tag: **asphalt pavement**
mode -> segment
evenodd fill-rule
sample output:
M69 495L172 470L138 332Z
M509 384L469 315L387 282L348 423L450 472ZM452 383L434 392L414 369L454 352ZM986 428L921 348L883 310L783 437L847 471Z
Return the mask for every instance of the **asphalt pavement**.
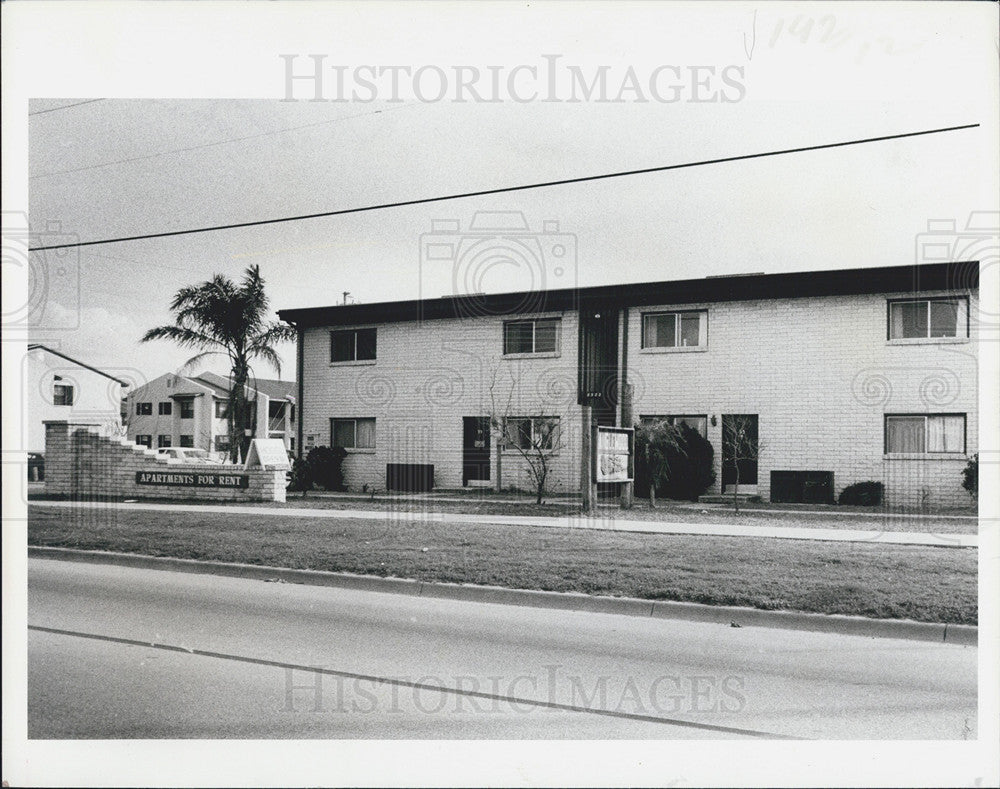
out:
M959 739L976 737L976 646L866 637L511 606L32 558L29 562L28 727L31 738L514 738L633 739L722 738Z

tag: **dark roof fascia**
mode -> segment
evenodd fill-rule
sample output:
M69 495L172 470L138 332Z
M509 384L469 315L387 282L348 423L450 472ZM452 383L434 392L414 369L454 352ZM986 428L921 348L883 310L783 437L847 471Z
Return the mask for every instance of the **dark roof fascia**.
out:
M740 275L533 292L525 292L282 310L277 311L281 319L300 327L349 325L439 319L499 316L573 310L591 302L608 308L665 304L682 304L769 299L977 289L979 277L979 261L755 275Z
M130 384L88 364L82 362L43 344L38 343L28 344L28 350L32 350L40 348L45 350L70 362L80 367L99 374L127 388Z

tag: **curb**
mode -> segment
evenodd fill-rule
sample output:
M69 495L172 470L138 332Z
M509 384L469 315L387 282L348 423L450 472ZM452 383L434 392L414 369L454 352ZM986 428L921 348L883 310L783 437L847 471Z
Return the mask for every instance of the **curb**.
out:
M54 547L28 546L28 557L105 564L141 569L165 570L267 581L276 581L441 599L596 613L603 613L730 625L763 627L837 633L847 635L927 641L976 646L978 642L978 626L919 622L912 620L884 620L853 616L765 610L752 608L593 595L435 582L278 567Z

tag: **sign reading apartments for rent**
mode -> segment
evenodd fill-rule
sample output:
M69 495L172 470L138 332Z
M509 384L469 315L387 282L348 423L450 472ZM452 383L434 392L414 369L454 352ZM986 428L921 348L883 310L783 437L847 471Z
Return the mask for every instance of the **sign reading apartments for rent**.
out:
M214 473L159 471L138 471L135 478L136 484L143 485L215 488L232 488L245 489L249 487L249 477L245 474Z

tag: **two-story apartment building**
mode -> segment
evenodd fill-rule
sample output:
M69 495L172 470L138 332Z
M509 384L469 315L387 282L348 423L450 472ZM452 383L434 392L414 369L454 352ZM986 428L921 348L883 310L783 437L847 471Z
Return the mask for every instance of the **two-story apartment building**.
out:
M890 504L967 504L960 471L977 446L977 353L978 263L953 263L764 275L745 275L627 285L278 311L298 329L299 446L330 445L346 447L345 477L350 487L459 486L493 484L501 472L504 486L531 487L525 460L512 444L545 434L552 447L550 489L567 492L580 490L584 404L596 424L631 425L646 417L686 422L701 432L715 447L716 492L728 491L739 469L740 489L776 500L828 500L850 483L871 480L884 482ZM739 427L750 436L753 450L729 459L726 433Z
M220 454L229 452L228 407L230 386L227 378L205 371L197 376L184 376L168 373L134 389L125 400L122 409L129 439L152 448L176 446L200 448ZM281 438L290 452L295 450L295 381L256 379L247 394L256 404L254 438Z

